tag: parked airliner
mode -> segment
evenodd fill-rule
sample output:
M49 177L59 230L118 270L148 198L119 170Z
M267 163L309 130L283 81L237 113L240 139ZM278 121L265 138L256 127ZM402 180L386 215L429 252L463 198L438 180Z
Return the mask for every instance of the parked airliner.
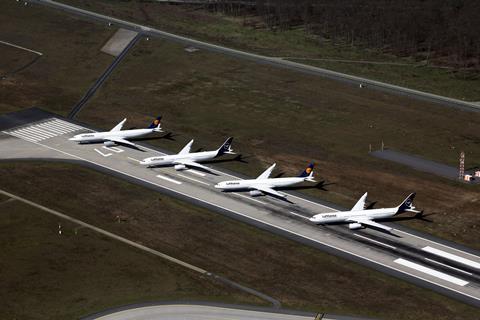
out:
M149 127L144 129L140 129L122 130L123 126L127 119L126 118L119 123L113 128L109 131L105 132L96 132L79 134L69 139L69 140L81 143L88 143L103 142L107 146L112 146L116 144L120 144L132 146L136 147L138 146L127 139L138 138L154 132L162 132L161 127L160 129L161 123L160 125L161 116L159 116L151 123Z
M242 190L248 190L251 196L258 196L268 194L277 197L285 198L286 194L278 192L273 188L286 187L291 186L305 181L316 182L313 178L313 172L314 164L312 163L297 177L273 178L269 178L276 165L275 163L271 166L255 179L223 181L215 185L215 188L221 189L225 191Z
M367 196L366 192L358 201L350 211L340 212L334 212L318 214L310 218L311 221L317 224L348 223L349 223L349 228L353 230L368 226L381 229L388 231L392 231L392 228L373 221L373 220L390 218L401 213L406 212L421 213L414 208L413 201L416 193L411 193L399 206L391 208L385 208L365 210L365 204Z
M192 139L178 154L150 157L142 160L139 164L149 167L173 165L176 170L183 170L189 167L194 167L210 171L210 168L207 167L198 163L214 159L224 154L235 154L231 148L233 138L229 137L217 150L189 153L194 140Z

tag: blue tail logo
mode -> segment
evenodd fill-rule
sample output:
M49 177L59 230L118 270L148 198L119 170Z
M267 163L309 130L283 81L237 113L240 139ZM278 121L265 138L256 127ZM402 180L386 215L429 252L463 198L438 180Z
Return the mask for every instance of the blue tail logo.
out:
M310 176L313 172L314 167L314 163L310 163L307 167L299 176L300 177L306 177Z
M218 150L217 155L217 157L227 153L230 154L234 154L233 150L231 148L232 143L233 139L233 137L229 137Z
M397 213L405 212L406 210L410 210L414 208L413 205L413 201L415 197L416 193L411 193L402 203L399 207Z
M158 116L157 118L153 120L153 121L149 126L148 128L151 129L156 128L160 123L161 118L162 120L162 116Z

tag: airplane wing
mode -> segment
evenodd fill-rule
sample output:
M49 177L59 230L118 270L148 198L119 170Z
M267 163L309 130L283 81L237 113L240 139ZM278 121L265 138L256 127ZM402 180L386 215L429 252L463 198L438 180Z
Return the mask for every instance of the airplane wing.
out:
M260 179L258 180L264 179L268 179L273 171L276 165L276 163L275 163L266 170L259 176L255 179Z
M190 160L183 159L181 160L177 160L172 163L175 164L181 164L190 167L194 167L203 169L209 171L211 171L211 169L194 161Z
M357 202L351 210L352 211L360 211L365 209L365 205L367 196L368 193L366 192Z
M266 194L269 194L278 197L285 198L286 196L285 194L278 192L272 188L268 186L258 186L258 185L254 187L253 188Z
M347 220L349 222L356 222L361 224L364 225L370 226L376 228L382 229L387 231L391 231L393 228L386 226L382 224L377 223L372 220L365 217L352 217Z
M119 144L127 145L135 147L137 147L137 145L125 139L117 137L113 137L115 138L108 138L104 140L109 141L115 142Z
M181 155L190 153L190 150L192 145L194 141L193 139L177 154Z
M111 132L120 131L123 127L123 126L127 119L126 118L124 119L113 128L109 131Z

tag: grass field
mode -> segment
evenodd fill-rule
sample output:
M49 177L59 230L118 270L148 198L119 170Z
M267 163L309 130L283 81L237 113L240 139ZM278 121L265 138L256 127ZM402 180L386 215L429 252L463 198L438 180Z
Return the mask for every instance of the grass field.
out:
M261 291L280 300L285 307L335 313L368 316L386 319L476 319L478 310L380 273L208 211L111 177L72 165L38 163L2 164L0 170L2 177L1 188L143 244ZM8 280L7 294L16 294L15 306L9 306L9 312L28 312L19 308L42 294L34 308L46 314L55 309L59 315L65 312L61 306L68 305L71 310L69 315L93 312L109 306L152 299L195 298L244 302L253 301L241 295L224 297L224 291L181 270L173 269L157 259L99 237L83 229L78 230L78 235L72 234L73 225L63 224L64 238L57 236L58 220L25 207L25 214L20 207L4 207L0 205L1 223L1 230L19 230L0 233L2 252L8 259L1 258L0 263L9 266L1 276ZM16 264L21 272L9 280ZM64 294L75 290L73 295Z
M421 102L347 86L318 78L245 62L206 52L186 53L181 46L153 39L139 43L84 111L78 116L80 120L108 129L125 116L129 119L128 126L142 127L151 122L152 117L160 114L164 115L163 128L178 134L173 141L162 139L149 141L168 150L177 151L192 138L197 139L194 148L212 149L217 147L229 135L235 136L234 149L247 156L248 164L236 163L223 163L225 167L254 177L271 163L277 162L281 171L296 175L311 159L318 163L318 178L332 184L327 192L315 191L310 194L349 207L367 190L371 201L379 201L378 206L396 205L411 191L418 191L417 205L428 213L436 213L431 224L419 221L408 221L409 226L479 248L480 235L476 230L480 223L477 213L478 201L478 187L465 185L430 175L417 172L402 166L376 159L368 155L369 145L379 149L382 139L388 147L453 165L457 163L460 150L467 152L467 168L480 164L480 114L439 107Z
M74 5L105 14L157 27L164 30L228 46L272 56L306 58L327 58L353 60L390 62L416 65L420 63L409 57L399 57L374 50L343 44L334 44L330 41L305 33L302 27L291 30L274 32L263 28L255 28L244 25L245 21L256 20L252 17L243 17L233 18L207 12L197 7L161 4L153 2L135 1L122 2L107 0L96 1L76 0L62 0L62 2ZM447 96L473 101L480 101L480 76L478 72L471 73L457 70L449 71L428 68L379 66L356 64L321 63L320 66L333 70L351 74ZM318 63L304 59L304 63L318 65Z
M255 297L251 297L205 278L194 272L167 262L159 258L110 239L17 201L0 204L0 271L0 279L2 286L0 297L3 302L0 306L0 313L3 319L75 319L112 307L138 302L165 300L207 300L237 303L260 303ZM60 223L62 234L58 233Z
M104 26L68 16L61 12L34 5L24 6L22 2L18 3L14 1L3 1L0 5L0 40L10 42L34 50L42 52L43 56L33 65L0 81L0 113L36 106L64 115L68 113L75 103L80 99L87 89L109 64L114 58L100 52L100 49L114 31ZM30 53L0 44L0 74L13 70L23 65L35 56Z

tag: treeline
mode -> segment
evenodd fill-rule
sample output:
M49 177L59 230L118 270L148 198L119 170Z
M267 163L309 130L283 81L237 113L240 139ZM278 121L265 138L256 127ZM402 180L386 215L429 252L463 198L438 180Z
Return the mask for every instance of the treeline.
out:
M268 28L277 29L287 29L303 24L308 32L336 41L356 45L378 48L401 55L415 55L458 67L480 68L480 0L260 0L234 1L224 0L210 7L228 14L243 15L253 14L259 17Z

